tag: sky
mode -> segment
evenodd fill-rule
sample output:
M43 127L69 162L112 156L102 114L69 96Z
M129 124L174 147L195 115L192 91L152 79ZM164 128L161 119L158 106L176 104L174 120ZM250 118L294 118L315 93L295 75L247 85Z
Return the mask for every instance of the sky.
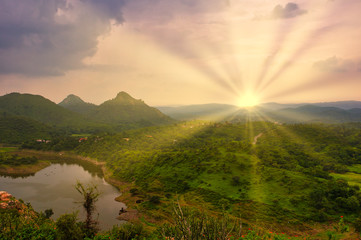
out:
M259 0L16 0L0 0L0 95L14 92L39 94L57 103L70 94L77 95L87 102L98 104L115 97L118 92L123 91L154 106L211 103L239 104L246 99L261 102L273 102L286 103L361 100L361 20L359 16L361 0L293 0L289 1Z

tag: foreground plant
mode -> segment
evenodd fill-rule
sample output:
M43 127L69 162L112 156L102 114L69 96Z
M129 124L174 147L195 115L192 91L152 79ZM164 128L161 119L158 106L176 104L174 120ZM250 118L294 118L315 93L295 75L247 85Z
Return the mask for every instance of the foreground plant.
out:
M75 187L78 192L83 196L83 200L82 203L83 207L86 212L86 219L84 223L84 226L86 233L87 236L94 236L96 232L97 233L99 229L98 225L98 221L93 219L93 215L96 209L95 203L97 202L100 195L99 190L98 192L97 186L93 185L87 185L85 187L82 183L78 182L77 183Z
M187 240L206 239L212 240L215 239L223 240L232 239L237 239L241 237L242 228L242 224L239 218L230 218L230 216L224 213L219 217L214 217L198 211L187 208L182 209L179 203L178 203L173 206L173 217L174 225L165 224L159 231L162 237L166 239L171 239L178 240L183 239Z

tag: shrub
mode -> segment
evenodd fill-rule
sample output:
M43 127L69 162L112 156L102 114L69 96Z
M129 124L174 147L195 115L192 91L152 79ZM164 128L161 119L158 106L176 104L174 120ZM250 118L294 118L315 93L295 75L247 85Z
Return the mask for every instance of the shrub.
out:
M77 216L76 212L71 214L65 214L59 217L56 223L57 233L59 239L62 240L76 240L83 239L83 233L81 229L81 225L77 222Z

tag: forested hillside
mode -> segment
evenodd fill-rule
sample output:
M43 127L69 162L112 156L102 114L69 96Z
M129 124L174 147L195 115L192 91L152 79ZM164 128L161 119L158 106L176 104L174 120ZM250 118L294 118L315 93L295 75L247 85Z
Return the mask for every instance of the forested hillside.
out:
M252 122L245 124L215 124L194 121L165 127L156 127L122 133L110 136L99 136L90 138L85 142L80 144L76 151L81 154L105 161L115 178L130 182L134 181L139 192L145 193L141 207L149 209L149 194L163 199L176 194L191 196L188 200L194 204L203 203L211 209L219 211L224 207L232 214L242 213L242 217L252 222L261 220L261 225L276 225L280 223L300 229L306 222L331 220L343 215L355 220L360 212L361 194L359 190L361 183L361 174L358 181L348 182L347 173L360 173L361 161L361 124L326 125L322 124L306 124L284 125L262 122Z
M117 126L118 125L123 125L127 128L134 127L142 127L155 125L166 124L174 121L169 117L160 112L159 110L151 107L146 104L141 100L135 99L125 92L119 92L115 98L104 102L96 108L95 108L86 115L87 118L91 120Z
M133 129L148 126L168 124L175 121L158 110L147 105L143 101L134 99L125 92L120 92L115 99L107 101L99 106L85 102L75 95L70 95L59 104L57 104L39 95L12 93L0 97L0 143L14 143L19 144L37 139L49 139L59 135L68 136L72 134L89 134L109 132L118 132L127 129Z
M81 98L75 95L71 94L64 99L64 100L57 105L59 105L74 112L76 112L82 114L89 114L89 112L93 111L97 106L94 104L84 102Z
M0 97L0 110L9 115L29 118L48 125L52 127L61 129L65 131L74 133L79 132L96 132L100 130L103 131L108 127L103 124L96 123L93 121L89 121L79 114L66 109L43 97L38 95L12 93Z
M28 141L34 141L38 139L49 139L61 134L62 132L42 123L29 118L24 117L12 116L0 116L0 142L3 143L17 144L22 143Z

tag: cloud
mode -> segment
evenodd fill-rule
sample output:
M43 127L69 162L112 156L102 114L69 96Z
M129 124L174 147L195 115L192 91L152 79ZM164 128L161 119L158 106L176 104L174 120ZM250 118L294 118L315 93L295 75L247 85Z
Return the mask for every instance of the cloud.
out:
M0 74L21 74L29 76L56 75L62 75L69 70L83 67L82 59L91 56L96 52L97 40L99 36L108 32L111 26L111 21L118 23L124 22L121 10L124 4L123 0L83 0L79 1L63 0L21 0L17 1L9 0L0 0Z
M96 54L99 37L106 34L110 31L112 23L118 24L134 22L140 22L140 31L147 33L153 29L164 29L163 34L171 34L166 26L175 19L186 19L198 14L211 14L229 6L229 0L105 0L0 0L0 74L19 74L27 76L52 76L63 75L67 71L85 67L83 60ZM124 12L127 12L126 18Z
M298 4L290 2L283 7L282 5L278 5L273 9L272 14L272 18L279 19L293 18L304 14L308 12L307 11L299 8Z
M126 4L125 9L127 20L134 22L140 21L141 22L150 22L158 24L165 25L174 19L178 17L183 17L187 16L192 17L195 15L200 14L214 13L219 12L230 6L229 0L126 0Z
M361 61L359 58L358 60L354 59L346 59L338 58L335 56L324 60L318 61L313 64L313 67L318 70L324 72L344 73L357 72L361 72Z

